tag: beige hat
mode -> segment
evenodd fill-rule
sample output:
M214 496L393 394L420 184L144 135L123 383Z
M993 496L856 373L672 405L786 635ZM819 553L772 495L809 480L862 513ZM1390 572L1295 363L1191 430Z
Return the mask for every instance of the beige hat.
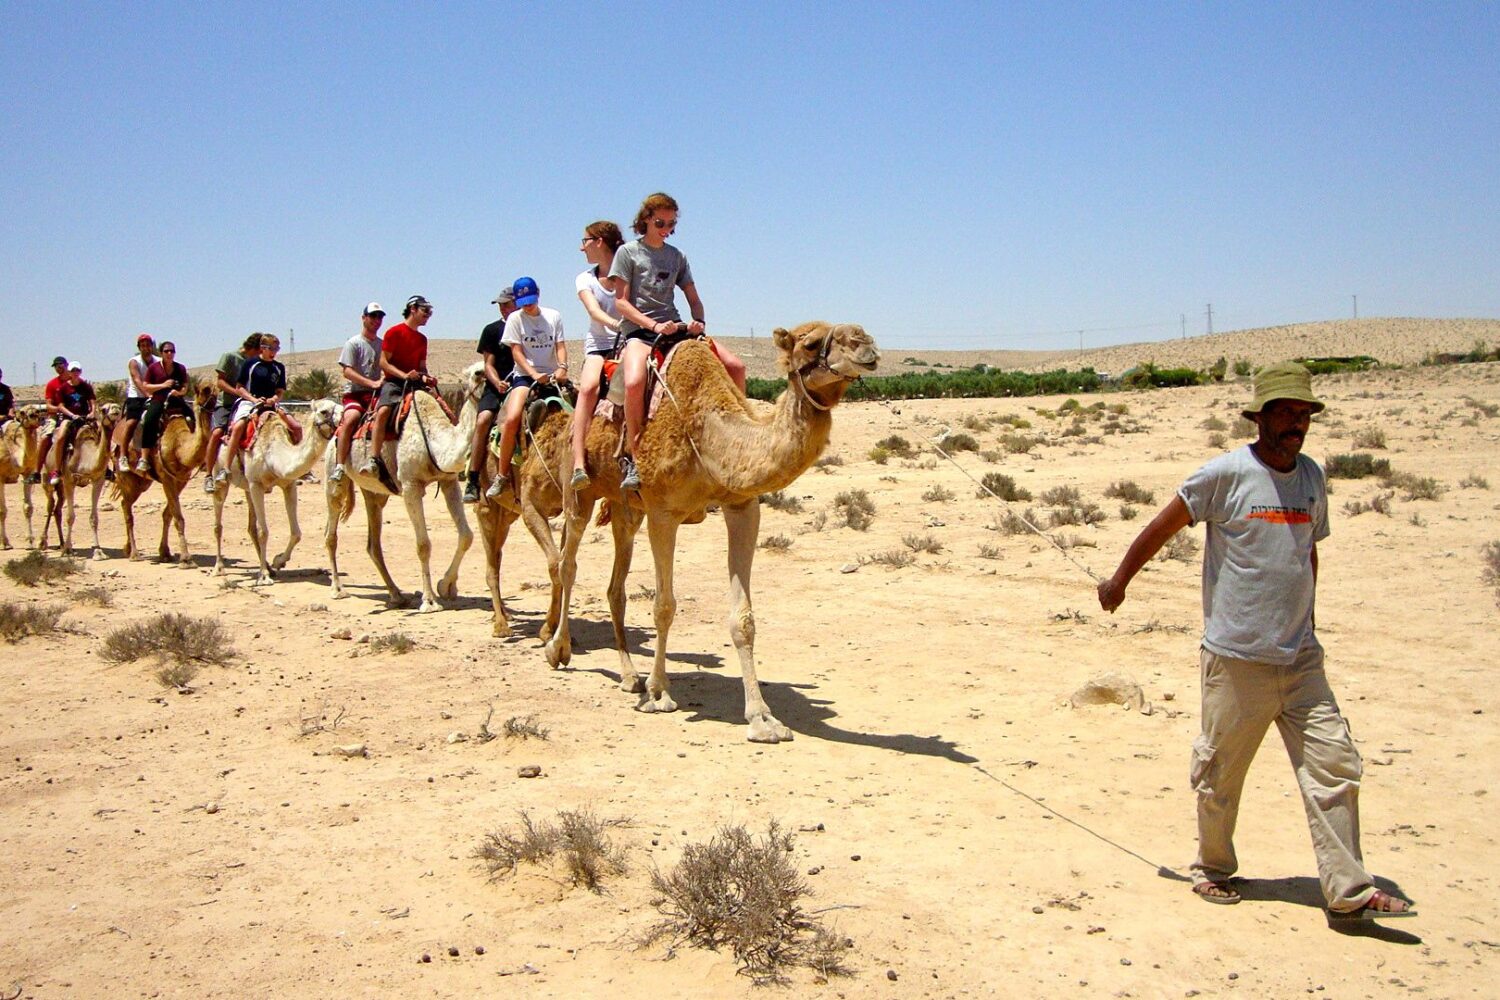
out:
M1322 412L1326 405L1314 396L1311 389L1311 375L1305 367L1293 361L1286 361L1265 366L1256 372L1253 379L1254 399L1250 406L1242 412L1247 419L1260 412L1268 403L1280 399L1288 399L1312 403L1312 413Z

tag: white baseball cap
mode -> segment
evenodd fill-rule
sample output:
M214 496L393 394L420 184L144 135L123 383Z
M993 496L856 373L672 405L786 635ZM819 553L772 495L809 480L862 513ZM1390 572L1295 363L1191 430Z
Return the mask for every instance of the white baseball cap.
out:
M362 315L366 316L378 314L384 316L386 312L381 305L377 302L372 301L365 306Z

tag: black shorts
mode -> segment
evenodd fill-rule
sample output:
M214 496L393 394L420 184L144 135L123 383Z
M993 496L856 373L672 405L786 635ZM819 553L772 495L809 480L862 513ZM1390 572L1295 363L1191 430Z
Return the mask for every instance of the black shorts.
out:
M230 424L230 418L234 408L233 405L226 406L221 403L216 406L212 415L210 427L214 430L227 431Z
M614 347L610 349L596 350L590 350L586 352L587 356L592 357L600 357L609 360L615 358L617 351Z
M486 382L486 387L478 403L478 413L498 413L501 408L503 400L502 396L493 385Z
M139 420L143 415L148 401L147 397L142 396L140 397L127 397L124 402L124 417L128 420Z

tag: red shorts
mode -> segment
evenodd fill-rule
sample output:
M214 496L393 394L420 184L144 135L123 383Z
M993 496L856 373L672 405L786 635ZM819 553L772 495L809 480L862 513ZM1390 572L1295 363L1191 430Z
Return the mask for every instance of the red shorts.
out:
M358 409L361 413L368 412L373 401L374 392L369 390L350 393L344 393L342 401L342 406L345 411L351 408Z

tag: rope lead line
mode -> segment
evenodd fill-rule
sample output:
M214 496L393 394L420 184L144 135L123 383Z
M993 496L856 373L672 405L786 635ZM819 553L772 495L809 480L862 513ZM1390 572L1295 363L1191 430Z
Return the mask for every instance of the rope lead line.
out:
M1055 549L1069 562L1076 566L1097 584L1104 581L1088 567L1073 557L1049 535L1022 516L1012 511L1012 515L1026 527L1044 540ZM931 447L983 491L1010 509L1012 503L999 496L977 479L936 443L928 442ZM923 436L923 432L904 419L898 410L891 406L888 400L880 400L881 405L891 412L903 426L915 435Z

